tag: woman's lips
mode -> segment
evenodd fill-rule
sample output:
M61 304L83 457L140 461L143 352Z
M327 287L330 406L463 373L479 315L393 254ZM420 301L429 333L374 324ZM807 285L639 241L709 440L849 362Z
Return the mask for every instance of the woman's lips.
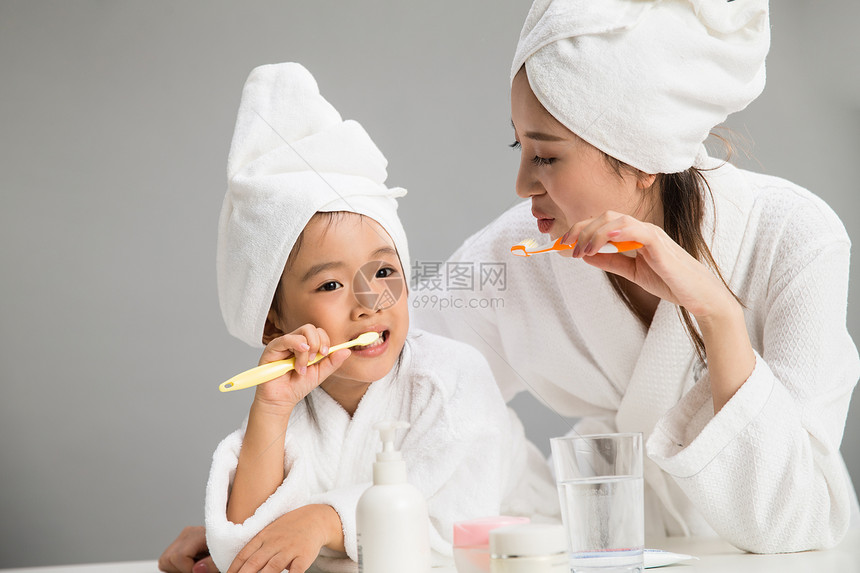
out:
M550 229L554 223L555 219L545 214L538 210L533 206L531 212L533 216L537 219L537 225L540 233L544 234L548 233Z
M549 218L537 218L537 225L540 233L545 234L549 232L554 223L555 219Z

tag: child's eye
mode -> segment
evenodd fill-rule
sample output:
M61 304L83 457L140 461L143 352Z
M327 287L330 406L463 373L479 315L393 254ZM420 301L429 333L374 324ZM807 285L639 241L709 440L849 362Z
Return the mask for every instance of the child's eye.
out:
M536 156L532 159L532 163L537 166L546 166L551 165L555 162L556 158L544 158Z
M320 291L332 291L336 290L342 286L339 282L335 281L328 281L320 286L317 290Z
M394 274L395 270L389 267L383 267L378 270L375 275L375 278L386 278Z

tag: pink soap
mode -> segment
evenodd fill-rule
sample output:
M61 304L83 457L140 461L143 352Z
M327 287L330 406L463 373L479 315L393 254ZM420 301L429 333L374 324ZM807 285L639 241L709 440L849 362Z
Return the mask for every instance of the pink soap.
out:
M489 545L489 531L499 527L510 525L529 523L530 519L526 517L498 516L493 516L458 522L454 523L453 528L453 547L463 546L484 545Z
M453 546L455 563L458 573L484 573L489 572L489 531L504 526L529 523L530 519L526 517L493 516L453 523Z

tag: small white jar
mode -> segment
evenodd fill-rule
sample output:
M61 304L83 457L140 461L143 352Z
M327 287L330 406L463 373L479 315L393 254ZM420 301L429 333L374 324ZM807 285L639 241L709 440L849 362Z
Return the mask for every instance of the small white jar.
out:
M567 533L562 525L540 524L524 524L502 527L489 532L490 553L490 573L569 573L569 563Z
M525 524L530 522L529 517L499 516L493 516L457 522L453 525L453 555L457 573L490 573L490 563L489 534L492 529L518 524Z

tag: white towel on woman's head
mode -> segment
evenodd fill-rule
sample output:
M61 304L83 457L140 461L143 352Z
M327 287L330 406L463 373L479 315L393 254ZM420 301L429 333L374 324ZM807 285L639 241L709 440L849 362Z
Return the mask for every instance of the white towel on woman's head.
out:
M228 188L220 214L216 263L220 305L229 333L253 346L261 346L265 321L288 256L299 235L314 213L321 211L350 211L372 217L388 232L398 252L405 275L409 276L410 262L405 232L397 215L397 198L406 194L406 189L385 187L387 161L359 123L344 119L320 94L316 81L304 67L293 62L256 67L250 74L244 86L228 160Z
M703 144L710 130L733 112L743 109L762 92L765 81L765 58L770 45L768 0L535 0L524 24L511 70L511 81L524 64L532 90L546 110L575 134L611 156L648 173L671 173L685 170L705 158Z

